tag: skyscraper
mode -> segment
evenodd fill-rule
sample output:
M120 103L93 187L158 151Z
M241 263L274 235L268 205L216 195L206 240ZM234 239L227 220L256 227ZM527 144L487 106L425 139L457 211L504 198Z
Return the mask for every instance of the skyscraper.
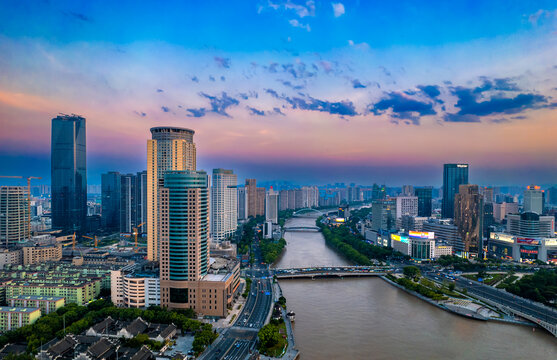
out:
M478 254L482 252L483 220L484 211L483 202L483 197L479 192L478 185L460 185L458 193L455 195L454 206L454 224L458 227L458 231L464 245L464 251Z
M83 231L86 225L87 203L86 153L86 119L77 115L60 115L52 119L51 136L51 157L52 227L56 229L61 229L65 232Z
M454 203L455 195L459 190L459 186L463 184L468 184L468 164L444 164L443 181L442 218L454 218Z
M415 196L419 197L418 198L418 216L423 217L430 217L432 213L432 187L418 187L414 189Z
M148 236L147 247L148 251L147 258L151 261L157 261L159 257L158 226L159 223L157 214L158 204L158 187L163 181L165 171L184 170L196 171L196 149L193 139L194 131L189 129L174 127L156 127L150 129L152 135L152 139L147 141L147 226Z
M237 190L237 194L238 198L237 202L238 206L238 220L242 220L247 219L247 195L246 188L244 187L238 187Z
M372 230L377 231L381 229L387 231L396 229L396 200L392 199L378 199L372 201Z
M109 172L101 175L101 219L103 228L114 231L120 231L121 189L121 175L117 172Z
M278 224L278 200L279 194L273 190L271 186L271 189L266 193L265 208L265 215L266 221L274 224Z
M224 240L231 236L237 229L238 212L237 177L232 170L218 169L214 169L212 175L211 200L211 229L212 239L219 242Z
M18 242L30 238L28 223L29 218L28 197L28 191L27 187L19 186L0 186L0 247L4 248L8 248L14 245Z
M163 184L159 188L158 208L159 212L159 223L157 228L161 245L160 266L161 306L173 308L195 308L197 283L207 273L209 266L209 246L208 242L209 230L209 201L208 178L207 173L200 171L168 171L164 173ZM198 293L197 298L202 296Z
M408 215L414 217L418 216L418 198L415 196L397 196L396 199L396 218L398 219L404 215Z
M120 206L119 213L120 218L119 225L120 231L126 233L132 233L135 226L140 223L136 223L137 219L137 182L138 178L136 174L121 174Z
M534 185L530 185L524 192L524 197L523 212L533 212L539 215L542 215L544 206L544 193L539 186Z
M140 233L147 233L147 171L137 172L136 186L135 190L136 192L136 217L135 226L143 225L138 229Z
M246 200L247 208L247 217L253 217L257 216L257 204L258 206L257 197L257 192L256 179L246 179L245 184L246 194L247 202Z

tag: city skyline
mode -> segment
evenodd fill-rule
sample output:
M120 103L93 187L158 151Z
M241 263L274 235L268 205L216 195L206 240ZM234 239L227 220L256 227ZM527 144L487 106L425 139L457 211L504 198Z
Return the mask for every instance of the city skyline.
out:
M152 126L177 126L195 129L200 153L198 168L208 171L214 168L233 168L240 181L254 177L260 181L289 180L301 184L341 182L434 185L442 184L442 163L470 163L470 183L503 185L552 184L557 175L557 161L552 155L557 149L551 137L557 130L555 119L557 59L557 12L552 2L519 3L497 2L442 5L407 3L401 5L349 2L255 2L196 4L169 3L158 8L120 6L124 17L107 14L102 3L79 5L68 2L28 5L0 4L0 48L7 56L0 63L1 172L18 174L32 169L48 183L50 120L60 112L79 114L88 119L88 184L100 184L100 174L108 171L133 172L145 170L145 144Z

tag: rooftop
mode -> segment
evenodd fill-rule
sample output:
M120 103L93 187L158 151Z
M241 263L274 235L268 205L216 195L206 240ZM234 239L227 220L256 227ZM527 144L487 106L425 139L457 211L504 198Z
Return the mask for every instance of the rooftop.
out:
M20 307L16 307L0 306L0 312L9 312L28 313L32 313L36 311L40 311L40 309L38 308Z
M49 301L57 301L62 300L65 298L63 297L45 296L27 295L14 295L10 297L9 296L8 300L14 299L15 300L30 300Z

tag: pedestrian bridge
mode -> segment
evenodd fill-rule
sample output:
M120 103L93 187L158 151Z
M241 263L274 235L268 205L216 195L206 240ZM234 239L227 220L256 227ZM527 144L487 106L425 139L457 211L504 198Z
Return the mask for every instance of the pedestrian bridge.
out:
M336 278L351 277L357 277L378 276L385 275L387 271L393 270L393 267L381 266L343 266L339 267L324 267L302 268L275 269L274 274L278 280L279 279L312 278L310 279L332 277Z
M320 231L319 227L315 226L289 226L291 227L286 227L285 226L284 231L299 232L318 232Z

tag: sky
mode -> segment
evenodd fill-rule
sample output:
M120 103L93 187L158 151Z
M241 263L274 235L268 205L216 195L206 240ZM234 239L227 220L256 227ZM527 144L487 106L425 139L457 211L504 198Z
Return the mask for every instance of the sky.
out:
M58 113L79 114L87 118L88 184L100 184L100 174L109 171L134 172L146 169L146 141L153 126L179 126L194 129L199 169L233 168L242 182L247 176L261 181L284 180L300 184L321 184L337 182L437 185L442 184L442 163L469 162L471 182L487 185L557 184L557 4L553 1L494 0L490 1L234 1L35 1L1 0L0 5L0 175L42 176L47 184L50 177L50 124Z

